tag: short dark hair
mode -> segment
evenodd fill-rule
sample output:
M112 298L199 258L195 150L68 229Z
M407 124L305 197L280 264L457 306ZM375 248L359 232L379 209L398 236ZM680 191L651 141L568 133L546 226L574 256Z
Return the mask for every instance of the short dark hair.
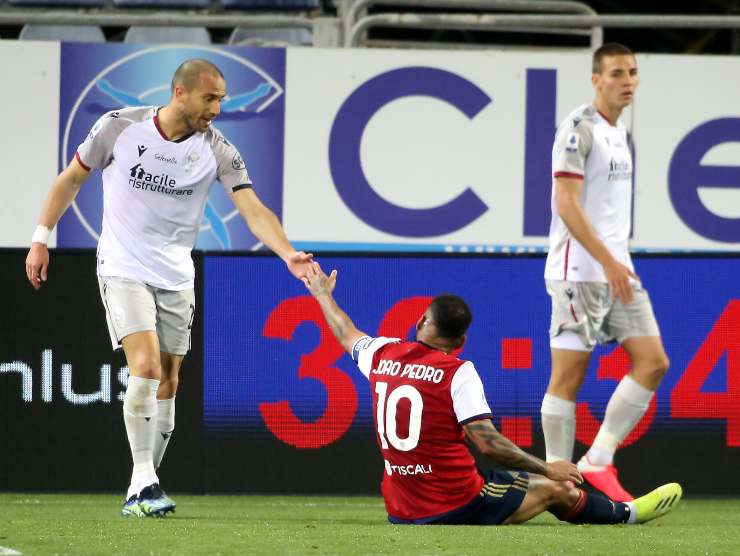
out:
M176 86L181 86L190 91L198 84L200 75L205 72L215 74L225 79L223 74L217 66L209 61L204 59L195 58L189 59L184 62L178 67L173 76L171 84L171 90L173 94Z
M619 43L614 42L610 43L607 43L598 48L593 54L592 63L592 74L601 74L603 67L602 60L606 57L629 55L634 56L634 53L626 46Z
M454 340L463 337L472 321L472 314L466 302L460 296L445 293L437 296L433 299L429 307L432 319L436 327L438 333L441 337Z

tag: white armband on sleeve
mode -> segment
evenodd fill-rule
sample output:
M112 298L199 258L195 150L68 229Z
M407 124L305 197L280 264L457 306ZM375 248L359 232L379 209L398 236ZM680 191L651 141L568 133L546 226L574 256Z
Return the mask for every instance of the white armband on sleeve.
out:
M364 336L356 341L352 348L352 358L357 364L361 372L368 378L371 371L373 357L380 348L390 343L395 343L401 340L397 338L376 337Z

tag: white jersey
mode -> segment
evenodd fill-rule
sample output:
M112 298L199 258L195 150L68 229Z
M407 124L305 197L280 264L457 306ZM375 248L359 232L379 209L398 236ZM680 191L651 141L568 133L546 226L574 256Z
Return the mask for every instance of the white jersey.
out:
M552 153L553 184L551 205L552 215L549 238L549 249L545 272L545 279L575 281L606 282L602 266L575 240L560 217L555 204L555 177L569 177L583 179L580 203L597 235L616 260L633 270L628 244L631 229L632 185L633 164L627 131L620 121L615 127L591 105L583 105L571 113L558 127Z
M191 255L197 236L211 185L217 178L229 193L252 185L239 152L211 125L205 133L195 132L176 141L170 141L159 126L156 107L135 107L109 112L99 119L84 142L77 148L76 159L86 169L102 169L104 205L102 232L99 240L97 272L99 276L112 276L139 280L151 286L173 291L191 289L194 283L194 268Z

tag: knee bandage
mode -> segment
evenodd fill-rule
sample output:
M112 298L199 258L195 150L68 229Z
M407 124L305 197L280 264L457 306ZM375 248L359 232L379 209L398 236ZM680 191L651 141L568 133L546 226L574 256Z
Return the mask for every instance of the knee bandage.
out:
M147 379L139 377L131 376L129 380L123 403L124 410L135 417L154 417L157 413L157 405L156 394L160 381L153 379Z

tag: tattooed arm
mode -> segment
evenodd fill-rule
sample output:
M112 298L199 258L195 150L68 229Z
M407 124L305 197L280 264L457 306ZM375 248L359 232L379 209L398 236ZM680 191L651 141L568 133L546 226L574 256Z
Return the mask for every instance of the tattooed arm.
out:
M565 461L559 461L548 463L522 450L496 430L489 418L467 422L463 428L468 439L482 454L492 461L508 468L526 471L543 475L553 480L562 481L568 480L578 483L582 483L582 477L573 463Z

